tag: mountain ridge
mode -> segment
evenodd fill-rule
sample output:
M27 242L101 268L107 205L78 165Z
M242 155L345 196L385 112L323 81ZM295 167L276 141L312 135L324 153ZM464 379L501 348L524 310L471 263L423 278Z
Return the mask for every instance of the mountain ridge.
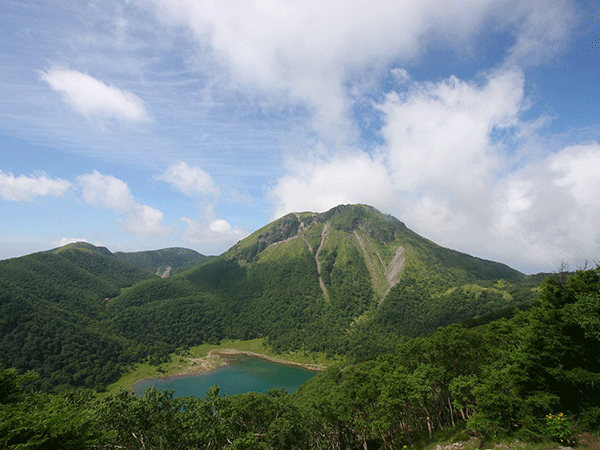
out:
M406 260L405 249L402 245L402 238L418 239L420 246L428 246L432 249L438 249L438 256L447 260L458 257L463 266L468 265L474 266L476 260L488 264L487 271L496 270L496 278L518 279L526 275L504 264L471 256L454 250L446 249L422 237L408 229L405 224L392 216L383 214L372 206L360 205L340 205L324 213L301 212L287 214L256 231L230 248L224 255L248 263L265 251L272 245L281 245L297 238L302 238L310 253L314 254L318 273L322 278L321 269L323 261L319 260L319 255L324 248L332 226L337 231L344 231L352 233L362 253L377 291L382 297L397 284ZM384 241L384 249L376 241Z
M485 260L442 247L412 232L404 223L367 205L342 205L322 213L290 213L264 226L216 257L199 260L198 253L181 249L132 253L132 262L121 260L106 248L80 243L0 262L0 364L42 371L41 383L46 390L65 385L98 387L112 381L134 361L146 358L158 362L177 349L219 340L264 338L274 351L300 350L345 355L356 358L388 352L404 339L429 333L439 327L537 300L536 285L529 277L501 263ZM164 256L189 258L177 268L182 270L163 279L156 275L156 262L165 262ZM83 362L69 366L71 358ZM46 351L35 350L42 342Z

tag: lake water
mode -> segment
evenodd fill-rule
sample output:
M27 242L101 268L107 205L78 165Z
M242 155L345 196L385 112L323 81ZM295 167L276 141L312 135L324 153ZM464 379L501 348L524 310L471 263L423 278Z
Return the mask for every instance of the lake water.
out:
M278 364L259 358L242 355L227 355L228 364L213 371L183 376L143 380L135 383L132 390L138 395L142 395L145 390L153 386L160 390L168 389L173 390L176 397L192 396L204 398L208 389L216 384L220 389L220 395L233 395L253 391L264 393L273 388L283 388L291 393L299 386L317 374L316 372L307 370L297 366Z

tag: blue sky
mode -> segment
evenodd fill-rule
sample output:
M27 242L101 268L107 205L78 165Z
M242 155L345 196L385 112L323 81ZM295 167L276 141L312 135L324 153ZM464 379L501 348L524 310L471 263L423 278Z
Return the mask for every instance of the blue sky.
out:
M485 0L301 1L284 0L200 1L183 0L5 1L0 4L0 258L11 258L81 239L119 252L185 246L206 254L218 254L267 222L291 211L324 211L341 203L367 203L402 220L411 229L441 245L507 264L527 273L556 270L562 261L574 268L600 259L600 22L598 1Z

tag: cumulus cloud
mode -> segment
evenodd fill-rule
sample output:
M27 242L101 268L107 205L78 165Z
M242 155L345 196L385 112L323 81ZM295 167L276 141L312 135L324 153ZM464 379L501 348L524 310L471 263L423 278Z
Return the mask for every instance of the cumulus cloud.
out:
M190 196L201 194L207 194L218 195L219 191L210 175L198 166L190 166L186 163L181 161L168 167L166 171L157 177L157 179L165 181L184 194Z
M127 184L123 181L111 175L104 175L95 170L91 173L82 175L76 178L82 190L83 199L88 203L101 208L110 209L120 214L126 214L135 208L135 202Z
M234 8L227 2L198 2L190 0L146 0L161 21L189 28L200 44L200 57L226 68L236 87L256 89L273 97L305 106L312 115L314 128L324 136L345 137L353 125L349 118L353 102L347 86L355 74L365 74L365 69L370 70L375 78L380 77L393 62L415 62L430 46L440 45L451 48L459 54L469 54L483 29L493 24L494 28L514 35L516 43L511 52L513 61L542 60L558 50L570 28L568 5L556 3L549 7L545 0L532 0L525 6L514 0L467 0L448 2L437 0L411 1L383 0L366 2L361 0L322 0L266 2L254 0L237 1Z
M186 225L183 235L183 240L190 245L201 245L205 252L212 254L219 254L249 234L247 231L237 227L232 227L225 219L214 219L212 220L205 218L192 219L187 217L181 217L181 221Z
M389 173L382 159L374 159L366 153L353 153L349 155L338 155L331 158L315 158L309 162L292 159L288 162L289 173L279 179L274 187L270 190L269 195L276 206L274 217L279 217L291 211L323 211L343 203L365 203L384 209L392 207L396 193Z
M152 207L136 202L126 183L111 175L104 175L95 170L91 173L82 175L76 178L81 190L84 201L99 208L108 209L125 216L125 220L121 222L121 228L128 233L144 236L164 236L173 232L174 227L165 226L163 222L164 216L162 212Z
M171 234L174 230L175 226L166 226L163 224L164 214L159 210L149 206L136 203L131 211L127 215L125 221L121 223L122 229L128 233L143 236L165 236Z
M62 94L63 101L76 112L87 118L111 118L136 122L149 120L149 116L142 100L136 95L132 93L107 84L88 75L74 70L54 68L40 73L41 79L47 82L52 89Z
M533 132L532 124L522 118L528 104L524 94L524 81L521 71L509 69L488 74L483 83L468 82L452 77L433 84L410 81L406 91L389 93L377 106L382 114L381 135L384 143L373 155L355 151L347 155L322 156L306 162L290 161L287 175L280 178L270 192L278 216L291 211L323 211L340 203L368 203L396 216L414 230L438 243L489 258L502 260L523 270L548 269L548 265L556 267L562 259L592 259L600 250L600 177L600 146L596 143L565 147L548 156L531 156L527 142L518 138ZM408 74L401 73L402 80L409 80Z
M597 177L588 177L589 172L600 163L600 145L594 144L565 147L559 151L511 173L498 182L496 193L490 200L492 207L493 226L488 230L489 246L499 254L501 249L505 256L517 261L525 261L532 265L551 265L556 268L562 260L581 261L594 258L600 250L600 233L597 228L600 218L600 182Z
M0 170L0 198L9 201L25 201L29 202L33 201L35 197L44 196L48 196L59 197L63 196L72 185L69 181L59 178L50 178L43 172L37 173L29 176L21 175L16 177L11 173L4 173Z
M305 163L294 161L289 164L289 174L279 179L271 194L277 205L277 214L310 207L322 210L340 203L359 201L381 206L394 205L401 193L404 200L409 199L428 216L441 219L450 215L444 211L448 202L466 201L472 197L490 195L495 173L503 169L505 148L491 138L492 132L499 129L509 129L520 124L519 116L524 106L523 78L520 72L510 70L489 75L485 83L481 85L465 82L454 77L435 83L410 83L408 90L402 93L390 92L377 107L381 111L383 123L381 134L385 142L374 156L361 152L316 159ZM409 74L402 71L403 80L410 80ZM471 209L476 205L471 204L461 206Z
M384 113L385 124L381 131L386 143L385 151L394 173L396 187L403 190L414 191L429 183L444 184L446 188L465 191L482 188L490 174L501 167L499 149L492 141L490 132L512 127L518 123L518 116L523 108L523 77L519 71L506 71L489 76L484 87L451 77L438 83L413 83L408 93L400 94L393 92L388 94L384 102L377 107Z

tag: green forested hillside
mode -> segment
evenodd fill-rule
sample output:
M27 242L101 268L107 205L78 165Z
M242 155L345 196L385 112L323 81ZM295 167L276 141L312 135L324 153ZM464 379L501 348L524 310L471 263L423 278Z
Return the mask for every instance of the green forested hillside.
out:
M129 289L109 303L109 314L119 318L110 324L115 333L125 334L133 339L151 327L153 343L161 340L174 347L223 338L242 339L265 337L274 349L301 349L353 355L357 357L389 351L404 338L428 333L439 327L508 307L530 303L536 299L535 283L530 283L525 275L502 264L484 260L443 248L417 235L396 219L365 205L338 206L323 214L306 213L290 214L264 227L234 246L222 256L168 280L144 282ZM175 329L169 329L168 322L176 319L171 312L175 307L182 318Z
M505 265L472 257L439 246L409 230L402 222L365 205L341 205L323 214L291 213L250 235L221 256L206 261L164 280L115 257L109 250L83 243L73 244L51 251L0 262L0 308L8 313L2 315L2 363L8 367L42 370L38 384L48 390L67 385L99 388L119 375L133 360L145 358L158 363L179 348L226 339L264 338L273 349L319 351L347 356L351 360L387 353L410 337L425 335L443 326L515 306L533 303L538 283ZM140 266L155 264L157 252L137 252L131 258ZM178 258L183 253L177 249L165 253ZM17 342L27 343L22 349Z
M572 448L581 431L597 433L600 426L600 268L579 272L568 278L560 273L544 282L540 291L540 303L511 317L469 329L457 324L441 328L431 335L408 340L386 355L332 367L307 382L294 394L273 390L266 394L249 393L227 397L219 395L218 387L211 388L205 398L175 398L172 392L148 390L142 398L125 391L111 395L101 401L72 392L58 395L25 395L22 390L30 375L19 376L12 370L0 370L0 447L35 449L49 448L174 449L387 449L422 448L440 432L443 440L460 441L470 439L466 448L478 449L493 448L493 441L519 439L512 448ZM528 441L546 444L526 447ZM504 443L495 447L509 448Z
M82 248L68 247L62 249L29 255L0 262L0 363L8 367L15 367L21 370L36 369L39 373L38 386L45 390L69 386L101 387L119 376L123 368L123 363L137 358L137 354L131 354L119 337L107 334L98 326L105 314L106 305L109 299L119 295L122 288L153 276L147 272L99 252Z
M184 248L165 248L165 249L146 251L132 252L116 252L112 254L117 258L126 261L138 267L149 271L160 276L167 277L176 273L186 270L211 258L211 257L203 255L193 250Z

